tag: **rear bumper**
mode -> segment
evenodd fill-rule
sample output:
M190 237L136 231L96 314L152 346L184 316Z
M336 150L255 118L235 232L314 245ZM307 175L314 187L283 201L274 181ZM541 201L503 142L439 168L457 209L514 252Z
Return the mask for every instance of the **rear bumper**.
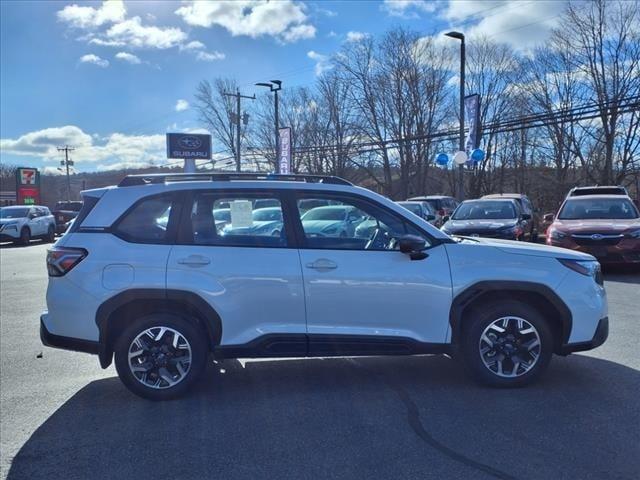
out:
M75 338L56 335L49 332L46 327L45 322L46 314L43 314L40 318L40 336L42 344L49 347L73 351L83 352L93 354L99 354L100 350L100 346L99 342Z
M563 345L560 350L560 355L567 355L571 353L590 350L599 347L607 340L609 332L609 324L608 317L603 317L599 322L593 337L590 341L567 344Z

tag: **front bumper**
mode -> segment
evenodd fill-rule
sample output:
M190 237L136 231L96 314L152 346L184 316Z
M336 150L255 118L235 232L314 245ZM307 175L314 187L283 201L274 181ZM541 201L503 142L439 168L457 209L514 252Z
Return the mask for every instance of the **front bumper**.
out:
M4 228L0 233L0 241L3 242L17 241L20 237L20 232L16 229L8 229Z
M603 317L599 322L593 337L590 341L562 345L559 353L562 355L567 355L571 353L590 350L599 347L607 340L609 332L609 324L608 317Z
M100 350L100 344L98 342L70 337L61 336L50 333L46 327L45 322L46 314L43 314L40 318L40 336L42 344L46 346L56 348L73 351L83 352L93 354L99 354Z

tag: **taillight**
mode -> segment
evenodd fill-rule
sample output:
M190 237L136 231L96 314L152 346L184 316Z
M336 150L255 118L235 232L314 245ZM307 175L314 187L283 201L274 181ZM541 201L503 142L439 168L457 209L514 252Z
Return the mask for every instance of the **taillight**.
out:
M59 277L66 274L89 254L86 250L78 248L55 247L47 251L47 268L49 276L55 277Z

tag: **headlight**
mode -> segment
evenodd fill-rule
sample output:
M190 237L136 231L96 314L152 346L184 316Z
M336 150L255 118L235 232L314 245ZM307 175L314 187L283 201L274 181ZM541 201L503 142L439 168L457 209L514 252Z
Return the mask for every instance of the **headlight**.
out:
M558 230L553 229L555 230L550 230L550 237L555 240L561 240L565 238L566 238L567 235L564 233Z
M633 231L627 234L630 238L640 239L640 229Z
M599 285L603 285L603 280L600 263L594 260L582 260L562 259L558 259L563 265L572 270L583 275L592 277Z

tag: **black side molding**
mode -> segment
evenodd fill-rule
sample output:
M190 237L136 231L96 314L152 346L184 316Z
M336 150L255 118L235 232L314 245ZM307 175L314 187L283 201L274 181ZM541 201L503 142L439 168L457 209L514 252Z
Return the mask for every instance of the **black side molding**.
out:
M284 357L294 358L307 357L399 355L435 354L449 353L449 344L436 344L420 342L411 338L387 336L365 335L289 334L267 334L241 345L226 345L215 347L214 352L216 358L261 358Z
M42 344L45 346L67 350L95 354L99 354L100 350L100 346L99 342L75 338L56 335L49 332L44 324L42 316L40 322L40 336Z

